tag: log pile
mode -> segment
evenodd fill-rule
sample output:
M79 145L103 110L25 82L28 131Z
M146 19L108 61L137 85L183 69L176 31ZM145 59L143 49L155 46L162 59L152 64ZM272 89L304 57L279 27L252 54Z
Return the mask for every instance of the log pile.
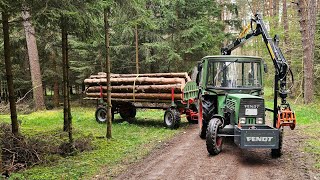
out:
M111 96L113 100L118 100L147 101L167 100L171 100L171 92L174 88L174 96L175 100L182 100L182 91L186 83L191 80L187 73L154 73L150 74L111 74ZM86 96L89 98L100 98L100 90L102 87L103 93L103 97L106 98L107 97L106 78L106 73L99 73L96 75L92 75L84 81L85 85L87 86L86 91Z

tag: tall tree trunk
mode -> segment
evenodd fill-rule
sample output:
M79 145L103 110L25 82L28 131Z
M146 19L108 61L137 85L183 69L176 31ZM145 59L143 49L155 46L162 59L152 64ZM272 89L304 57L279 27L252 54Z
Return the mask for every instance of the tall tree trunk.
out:
M63 86L64 106L64 131L67 131L69 136L69 142L71 146L73 144L72 129L72 120L70 104L69 84L69 71L68 52L68 43L67 24L65 17L62 17L61 20L62 43L62 48L63 68Z
M283 0L283 20L282 20L284 27L284 37L285 49L285 53L289 58L290 56L290 54L291 50L290 52L289 41L289 26L288 22L287 9L287 1L285 0ZM290 57L289 59L289 64L290 62Z
M315 0L310 0L307 2L304 0L299 0L298 6L299 10L300 21L299 21L301 29L302 40L303 50L303 54L304 84L304 103L307 104L311 103L313 99L314 87L313 76L314 46L315 31L316 17L316 4Z
M39 59L37 47L35 34L35 30L30 21L30 16L29 9L25 7L24 7L22 12L23 24L26 38L30 67L31 77L33 89L33 97L35 102L35 106L36 110L41 110L45 109L44 97L42 83L42 79L41 75Z
M53 64L53 69L55 73L54 78L54 82L53 87L54 93L53 97L54 107L59 107L59 80L57 70L57 68L56 55L54 51L52 51L50 56Z
M273 15L273 5L272 0L269 0L269 16L272 17ZM271 20L270 21L271 23Z
M308 10L309 10L308 14L309 30L309 35L308 44L310 45L307 62L305 64L305 68L306 72L305 77L305 99L305 103L307 103L307 104L312 102L314 97L314 64L315 44L316 25L317 13L317 1L315 0L310 0L309 2L309 6Z
M105 8L104 11L104 19L105 33L105 37L106 55L106 65L107 91L107 131L106 135L107 139L111 139L112 137L112 114L111 110L112 106L111 101L111 80L110 82L111 76L111 71L110 54L110 50L109 29L109 25L108 18L110 10L109 8ZM138 68L137 69L138 71Z
M272 8L273 14L272 13L273 17L272 19L273 23L273 27L274 29L277 28L278 24L278 16L277 18L278 12L278 8L277 8L279 1L277 0L273 0Z
M138 27L139 26L135 25L135 40L136 54L136 73L139 74L139 52L138 37Z
M17 119L17 114L16 109L15 98L13 82L12 68L12 64L10 58L10 50L9 31L9 24L8 22L9 16L6 12L2 12L2 19L4 43L4 53L5 65L7 80L8 89L9 93L9 98L10 108L11 118L12 132L14 135L18 135L19 131L19 127Z

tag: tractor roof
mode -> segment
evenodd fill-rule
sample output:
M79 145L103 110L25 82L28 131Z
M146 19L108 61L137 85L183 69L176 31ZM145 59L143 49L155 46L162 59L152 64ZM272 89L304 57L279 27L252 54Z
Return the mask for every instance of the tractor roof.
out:
M213 56L205 56L205 57L201 59L205 60L203 59L217 59L221 60L221 59L225 60L230 59L239 59L243 60L247 59L262 60L262 58L260 57L255 56L251 56L235 55L217 55Z

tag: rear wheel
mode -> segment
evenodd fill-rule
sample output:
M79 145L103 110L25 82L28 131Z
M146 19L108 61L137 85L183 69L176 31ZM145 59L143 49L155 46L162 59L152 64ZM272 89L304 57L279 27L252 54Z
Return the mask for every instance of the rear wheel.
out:
M281 129L279 135L279 148L277 149L271 149L271 155L273 158L277 158L281 157L282 153L282 149L283 137L283 129Z
M180 115L180 114L178 110L174 108L169 108L169 109L165 111L164 118L164 125L168 128L173 129L177 129L179 127L181 118Z
M101 106L97 108L95 114L96 121L99 123L106 123L107 119L107 111L106 107L102 106ZM113 109L111 113L112 115L112 122L114 119L114 113Z
M206 139L207 151L208 151L210 155L216 155L220 153L222 149L222 137L219 137L218 134L220 127L222 124L221 120L217 118L214 118L209 122L206 135Z
M214 101L214 97L212 96L204 96L202 97L201 98L201 102L200 100L202 111L202 126L200 128L199 135L201 139L206 139L206 133L208 125L208 123L212 118L214 114L215 110Z

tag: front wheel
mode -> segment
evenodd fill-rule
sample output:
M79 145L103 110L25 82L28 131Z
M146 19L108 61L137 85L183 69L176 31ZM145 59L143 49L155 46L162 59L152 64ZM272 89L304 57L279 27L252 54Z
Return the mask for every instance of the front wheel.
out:
M208 151L210 155L216 155L220 153L222 149L222 137L219 137L218 134L219 129L222 124L221 120L217 118L213 118L209 123L207 129L206 135L206 139L207 151Z
M283 129L280 130L279 139L279 148L277 149L271 149L271 154L272 158L279 158L282 154L282 150L283 136Z
M179 111L178 110L173 108L169 108L169 109L165 111L164 118L164 125L168 128L173 129L177 129L179 127L181 118L180 115Z

